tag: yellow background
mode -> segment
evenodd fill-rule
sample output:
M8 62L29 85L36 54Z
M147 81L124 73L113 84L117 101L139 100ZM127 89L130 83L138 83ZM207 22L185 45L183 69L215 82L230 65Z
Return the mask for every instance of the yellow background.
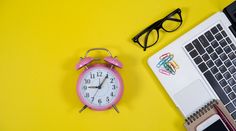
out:
M117 131L180 131L185 130L183 126L184 119L149 68L146 61L153 54L186 32L209 16L222 9L233 0L119 0L115 1L109 0L47 0L1 0L0 3L0 131L110 131L108 130ZM102 112L93 111L88 109L81 114L77 112L83 106L77 96L75 91L77 79L81 71L76 71L74 67L78 61L80 56L84 56L85 51L95 47L106 47L123 62L125 68L117 70L121 73L123 78L125 87L124 94L117 106L121 113L117 114L113 109ZM147 26L166 15L178 7L182 9L182 14L184 22L182 26L176 32L170 33L162 33L159 43L145 52L130 40L132 37Z

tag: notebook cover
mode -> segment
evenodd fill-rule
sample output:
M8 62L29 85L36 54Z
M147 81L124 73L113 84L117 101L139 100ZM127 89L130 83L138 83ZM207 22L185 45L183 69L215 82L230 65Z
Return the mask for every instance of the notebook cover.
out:
M187 118L186 117L186 121L184 125L186 127L187 131L196 131L197 126L199 125L210 117L215 114L217 114L217 110L214 108L213 104L219 107L220 109L231 123L234 127L236 130L236 124L231 116L224 106L222 102L219 100L214 100L210 102L196 112L191 115Z

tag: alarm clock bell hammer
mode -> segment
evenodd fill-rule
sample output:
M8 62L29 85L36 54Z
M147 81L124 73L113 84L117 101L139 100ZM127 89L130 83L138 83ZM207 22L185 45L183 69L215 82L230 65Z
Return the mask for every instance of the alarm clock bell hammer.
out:
M123 83L122 79L120 75L115 69L115 67L121 68L123 67L122 63L118 60L116 56L114 58L111 53L108 49L104 48L92 48L87 51L84 57L80 59L79 63L76 66L77 71L83 67L84 67L84 71L80 74L77 84L77 93L81 101L84 105L80 111L79 110L80 113L88 107L93 110L97 110L99 111L106 110L112 108L114 108L117 113L119 113L119 111L116 105L119 101L120 100L123 93ZM89 57L88 54L92 51L105 51L107 52L109 56L105 57L104 58L105 63L100 62L101 58L97 58Z

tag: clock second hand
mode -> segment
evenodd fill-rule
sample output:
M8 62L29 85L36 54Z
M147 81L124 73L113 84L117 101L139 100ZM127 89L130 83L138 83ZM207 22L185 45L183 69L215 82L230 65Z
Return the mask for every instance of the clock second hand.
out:
M95 99L95 97L99 89L98 86L96 87L97 89L95 93L92 98L93 98L92 103L91 101L91 105ZM100 78L99 80L99 86L100 84Z
M91 105L95 99L95 97L99 89L99 87L96 91L96 92L92 98L93 98L92 103L91 101Z
M98 88L93 97L93 99L91 103L93 103L93 102L95 99L96 93L97 95L99 88L100 90L102 86L105 81L108 77L108 76L107 74L100 85L100 78L99 81L99 86L96 88Z

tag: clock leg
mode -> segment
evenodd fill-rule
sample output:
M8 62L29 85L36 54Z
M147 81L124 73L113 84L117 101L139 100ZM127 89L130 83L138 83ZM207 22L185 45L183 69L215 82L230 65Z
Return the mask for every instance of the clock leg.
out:
M87 104L86 106L85 104L79 112L80 113L87 108Z
M120 113L117 107L115 106L117 105L112 105L112 106L118 114L119 113Z

